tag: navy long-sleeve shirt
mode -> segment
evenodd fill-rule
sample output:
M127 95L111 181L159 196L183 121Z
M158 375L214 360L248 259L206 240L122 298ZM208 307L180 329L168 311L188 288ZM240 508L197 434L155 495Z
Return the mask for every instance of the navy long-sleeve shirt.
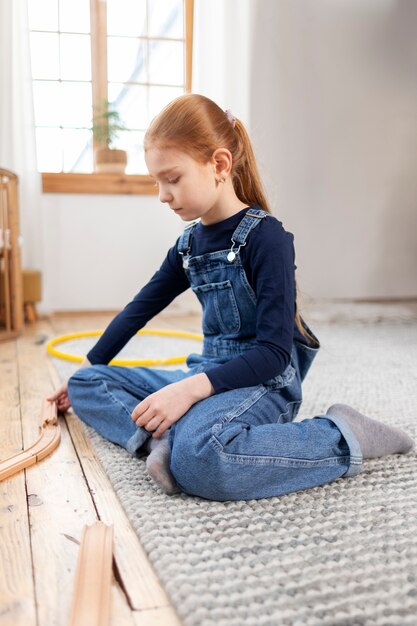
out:
M256 314L256 346L224 364L210 369L206 373L216 393L238 388L257 385L283 373L289 363L294 339L307 343L295 323L295 255L293 243L293 235L285 230L281 222L269 214L249 234L246 246L241 248L240 253L246 276L257 297ZM160 268L125 308L114 318L87 357L92 364L106 364L118 353L136 332L190 286L182 264L182 257L177 250L177 243L170 249ZM232 234L248 209L245 209L221 222L205 226L200 221L194 230L192 240L192 255L197 256L230 248Z

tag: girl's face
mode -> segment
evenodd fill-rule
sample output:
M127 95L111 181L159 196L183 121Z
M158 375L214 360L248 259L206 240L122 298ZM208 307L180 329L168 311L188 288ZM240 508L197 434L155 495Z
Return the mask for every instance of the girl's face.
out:
M185 221L190 221L201 217L203 223L214 223L218 210L220 191L219 186L216 182L216 166L215 161L201 164L187 154L172 148L162 149L150 147L145 153L145 159L150 175L154 178L159 189L159 198L161 202L169 204L170 208Z

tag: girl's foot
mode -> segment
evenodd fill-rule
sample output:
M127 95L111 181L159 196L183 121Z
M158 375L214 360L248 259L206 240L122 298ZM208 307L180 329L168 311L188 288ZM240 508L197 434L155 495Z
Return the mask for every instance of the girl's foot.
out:
M390 426L378 421L365 416L348 405L340 404L334 404L327 410L327 414L341 417L347 422L356 437L358 441L362 452L363 458L371 459L391 454L401 453L405 453L412 449L415 445L414 441L401 429Z
M172 495L180 491L170 471L170 456L169 433L167 430L160 439L150 438L146 444L147 448L150 452L146 462L147 469L149 474L162 490L168 495Z

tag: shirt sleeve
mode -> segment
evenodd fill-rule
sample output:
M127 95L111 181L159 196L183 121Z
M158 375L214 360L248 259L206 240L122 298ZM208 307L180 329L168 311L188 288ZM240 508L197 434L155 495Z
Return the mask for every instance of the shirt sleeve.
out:
M290 363L294 334L295 304L295 255L292 234L284 230L280 222L272 216L268 216L249 236L243 261L248 280L255 292L257 300L256 311L256 340L257 344L254 348L222 365L210 369L206 373L216 393L238 388L253 386L267 381L283 373Z
M175 297L186 290L190 285L184 271L176 243L169 251L164 261L159 269L133 299L110 323L101 337L87 355L88 360L93 364L107 364L113 359L133 336L152 318L170 304Z

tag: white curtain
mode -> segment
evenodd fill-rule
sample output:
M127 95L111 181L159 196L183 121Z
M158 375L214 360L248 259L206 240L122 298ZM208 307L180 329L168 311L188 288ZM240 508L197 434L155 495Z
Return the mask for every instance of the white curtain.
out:
M19 179L20 232L23 237L22 260L25 268L37 269L42 266L41 217L41 177L37 171L32 88L30 64L27 0L0 0L0 166L16 173Z
M249 118L249 73L251 44L250 34L251 8L251 0L195 0L194 6L193 61L193 92L202 94L212 99L220 106L225 109L229 109L247 125Z

